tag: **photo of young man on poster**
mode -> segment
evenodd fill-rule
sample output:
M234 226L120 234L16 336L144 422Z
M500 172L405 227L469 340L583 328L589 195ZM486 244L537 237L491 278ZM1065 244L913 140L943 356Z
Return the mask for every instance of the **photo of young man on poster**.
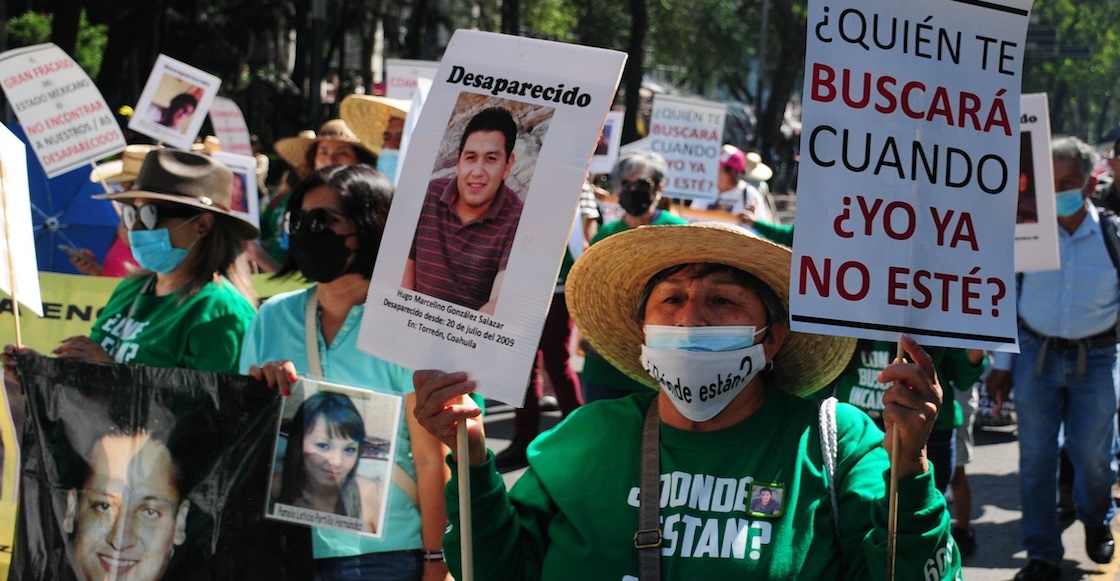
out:
M448 125L426 194L401 283L402 288L415 291L493 316L519 222L533 168L553 112L552 108L464 92L460 94Z

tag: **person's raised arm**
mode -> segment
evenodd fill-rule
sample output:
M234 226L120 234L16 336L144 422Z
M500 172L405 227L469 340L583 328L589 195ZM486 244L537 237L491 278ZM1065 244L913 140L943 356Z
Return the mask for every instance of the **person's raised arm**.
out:
M491 315L495 314L496 304L503 280L504 280L505 270L503 269L497 273L493 282L489 298L487 302L479 308L479 311Z
M446 373L438 370L419 370L414 373L413 380L416 398L414 417L423 428L451 450L455 461L461 461L456 455L457 426L460 421L467 422L469 449L468 463L473 466L480 464L487 459L484 431L480 416L482 411L467 395L476 388L474 380L469 380L465 372Z
M447 515L444 488L450 476L450 471L444 461L448 448L424 428L415 418L416 400L416 393L410 393L405 398L406 414L417 483L417 502L421 517L421 533L424 552L441 552L443 548L442 537L447 525ZM445 561L424 561L424 581L452 581Z
M404 273L402 278L401 287L410 290L415 290L416 286L415 281L415 259L409 258L406 263Z
M899 342L913 363L892 363L879 374L878 382L891 385L883 395L884 408L883 415L887 435L883 443L895 464L891 468L898 471L899 478L906 478L925 473L928 469L926 454L926 444L942 402L943 392L938 382L931 357L911 337L904 335ZM898 430L900 450L891 450L891 430Z

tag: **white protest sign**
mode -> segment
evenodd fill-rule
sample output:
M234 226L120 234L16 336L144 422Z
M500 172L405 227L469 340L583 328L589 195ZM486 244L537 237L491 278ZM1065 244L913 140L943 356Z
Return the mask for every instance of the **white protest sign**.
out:
M419 60L397 59L385 59L386 97L408 100L412 98L416 91L418 79L434 80L440 62Z
M1020 133L1021 143L1015 235L1015 272L1055 270L1060 268L1060 261L1050 141L1049 111L1046 94L1028 94L1021 97Z
M68 54L56 45L48 43L13 49L0 54L0 84L48 178L52 178L95 161L123 151L126 145L122 131L101 93L87 75Z
M588 171L592 173L611 173L619 155L624 112L620 111L612 111L607 113Z
M714 200L718 194L717 182L724 121L726 114L726 104L659 94L654 97L649 130L650 149L664 157L668 166L665 187L661 195L674 198Z
M221 85L220 79L202 70L164 55L159 55L146 83L129 124L129 128L161 142L183 150L190 150Z
M259 194L257 189L256 168L256 159L251 156L220 151L210 154L212 158L225 165L233 174L233 194L231 200L231 211L259 228L260 224Z
M222 151L236 154L253 156L250 134L242 112L236 102L228 98L222 97L215 97L210 108L209 115L215 136L219 139Z
M0 224L0 289L40 316L44 315L39 283L31 210L26 151L23 143L4 126L0 124Z
M626 54L614 51L462 29L453 36L411 136L398 187L384 233L365 308L358 345L371 354L413 369L466 370L478 383L478 392L507 403L521 404L565 248L589 158L621 74Z
M792 272L790 313L792 330L893 341L906 332L925 345L1017 351L1013 248L1019 150L1019 102L1024 42L1031 0L931 3L917 0L810 1L797 222Z

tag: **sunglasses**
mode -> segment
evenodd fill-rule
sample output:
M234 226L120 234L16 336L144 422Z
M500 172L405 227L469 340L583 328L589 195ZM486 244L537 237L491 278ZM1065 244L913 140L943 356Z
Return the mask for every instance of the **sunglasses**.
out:
M620 189L626 191L651 192L656 188L657 184L655 181L649 178L644 179L630 180L621 180L619 183Z
M307 211L297 210L289 212L286 222L286 231L290 233L295 232L300 232L316 234L324 231L341 222L343 216L336 211L325 208L315 208Z
M171 218L187 218L197 215L200 211L177 205L168 205L146 204L139 207L124 203L121 210L121 218L123 223L128 230L133 230L133 226L139 221L140 228L150 230L163 220Z

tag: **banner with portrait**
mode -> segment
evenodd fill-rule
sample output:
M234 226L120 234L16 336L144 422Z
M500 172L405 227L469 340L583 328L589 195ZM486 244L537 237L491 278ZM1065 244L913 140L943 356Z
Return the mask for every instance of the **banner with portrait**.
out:
M200 130L221 85L219 78L198 68L161 54L157 59L138 101L128 127L132 130L179 149L189 150Z
M19 360L19 373L27 398L22 443L21 491L11 580L73 580L130 579L135 581L225 579L307 579L310 549L298 550L293 542L286 542L285 526L265 519L261 508L268 485L270 458L282 402L279 393L246 376L165 368L112 365L26 355Z
M1050 131L1048 101L1046 93L1021 95L1020 131L1021 145L1020 151L1015 234L1015 272L1057 270L1061 266L1060 262L1052 163L1050 152Z

